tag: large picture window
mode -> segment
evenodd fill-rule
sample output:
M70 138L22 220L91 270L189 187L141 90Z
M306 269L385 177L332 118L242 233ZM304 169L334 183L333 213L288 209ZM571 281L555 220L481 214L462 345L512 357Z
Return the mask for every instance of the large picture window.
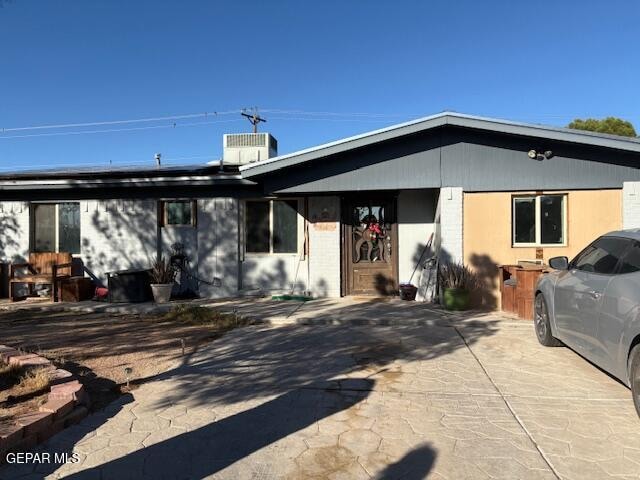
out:
M561 194L543 195L519 196L513 198L512 213L513 217L512 242L514 246L559 246L566 245L566 195Z
M32 240L31 250L35 252L67 252L76 254L80 253L80 204L75 202L53 204L33 204L31 208Z
M298 200L274 200L272 201L246 201L245 227L246 235L246 253L298 253Z

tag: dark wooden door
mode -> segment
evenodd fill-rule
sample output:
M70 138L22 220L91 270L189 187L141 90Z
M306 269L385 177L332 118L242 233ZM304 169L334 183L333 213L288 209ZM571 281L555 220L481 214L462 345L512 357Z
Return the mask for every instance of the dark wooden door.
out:
M394 197L381 197L364 194L355 198L343 199L343 294L348 295L392 295L397 293L397 239L396 202Z

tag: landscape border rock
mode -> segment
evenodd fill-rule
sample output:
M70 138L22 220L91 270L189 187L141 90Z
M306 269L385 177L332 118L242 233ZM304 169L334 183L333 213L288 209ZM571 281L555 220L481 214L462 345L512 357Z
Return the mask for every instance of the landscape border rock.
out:
M77 423L87 416L90 400L83 386L73 374L66 370L57 368L51 361L37 354L20 352L20 350L0 344L0 358L6 363L29 367L46 368L49 374L51 387L45 403L39 407L39 411L20 415L16 417L13 425L0 425L0 465L5 463L7 453L11 452L28 450L45 441L65 428Z

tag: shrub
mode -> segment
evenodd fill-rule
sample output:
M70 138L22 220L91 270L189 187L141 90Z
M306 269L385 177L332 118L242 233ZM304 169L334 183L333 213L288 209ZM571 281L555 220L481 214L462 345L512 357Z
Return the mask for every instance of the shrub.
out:
M438 268L438 278L439 284L442 289L451 288L456 288L470 291L478 287L479 283L477 275L462 263L457 262L441 263Z
M166 258L162 257L153 263L151 272L150 273L152 283L157 284L169 284L174 282L177 272L176 268L172 265L170 261L164 259Z

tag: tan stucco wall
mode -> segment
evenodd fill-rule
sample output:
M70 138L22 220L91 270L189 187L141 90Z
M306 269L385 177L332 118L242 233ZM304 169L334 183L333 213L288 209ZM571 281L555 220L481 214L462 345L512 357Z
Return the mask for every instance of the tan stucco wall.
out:
M536 259L536 247L512 247L512 211L511 204L513 195L528 192L490 192L488 193L465 193L463 208L464 215L463 246L465 262L479 273L486 286L486 291L476 296L474 303L494 308L500 308L500 297L497 265L506 264L515 264L519 260ZM622 228L622 189L612 190L587 190L567 192L567 245L560 247L543 247L543 257L545 261L554 256L567 256L571 258L598 236L609 231Z

